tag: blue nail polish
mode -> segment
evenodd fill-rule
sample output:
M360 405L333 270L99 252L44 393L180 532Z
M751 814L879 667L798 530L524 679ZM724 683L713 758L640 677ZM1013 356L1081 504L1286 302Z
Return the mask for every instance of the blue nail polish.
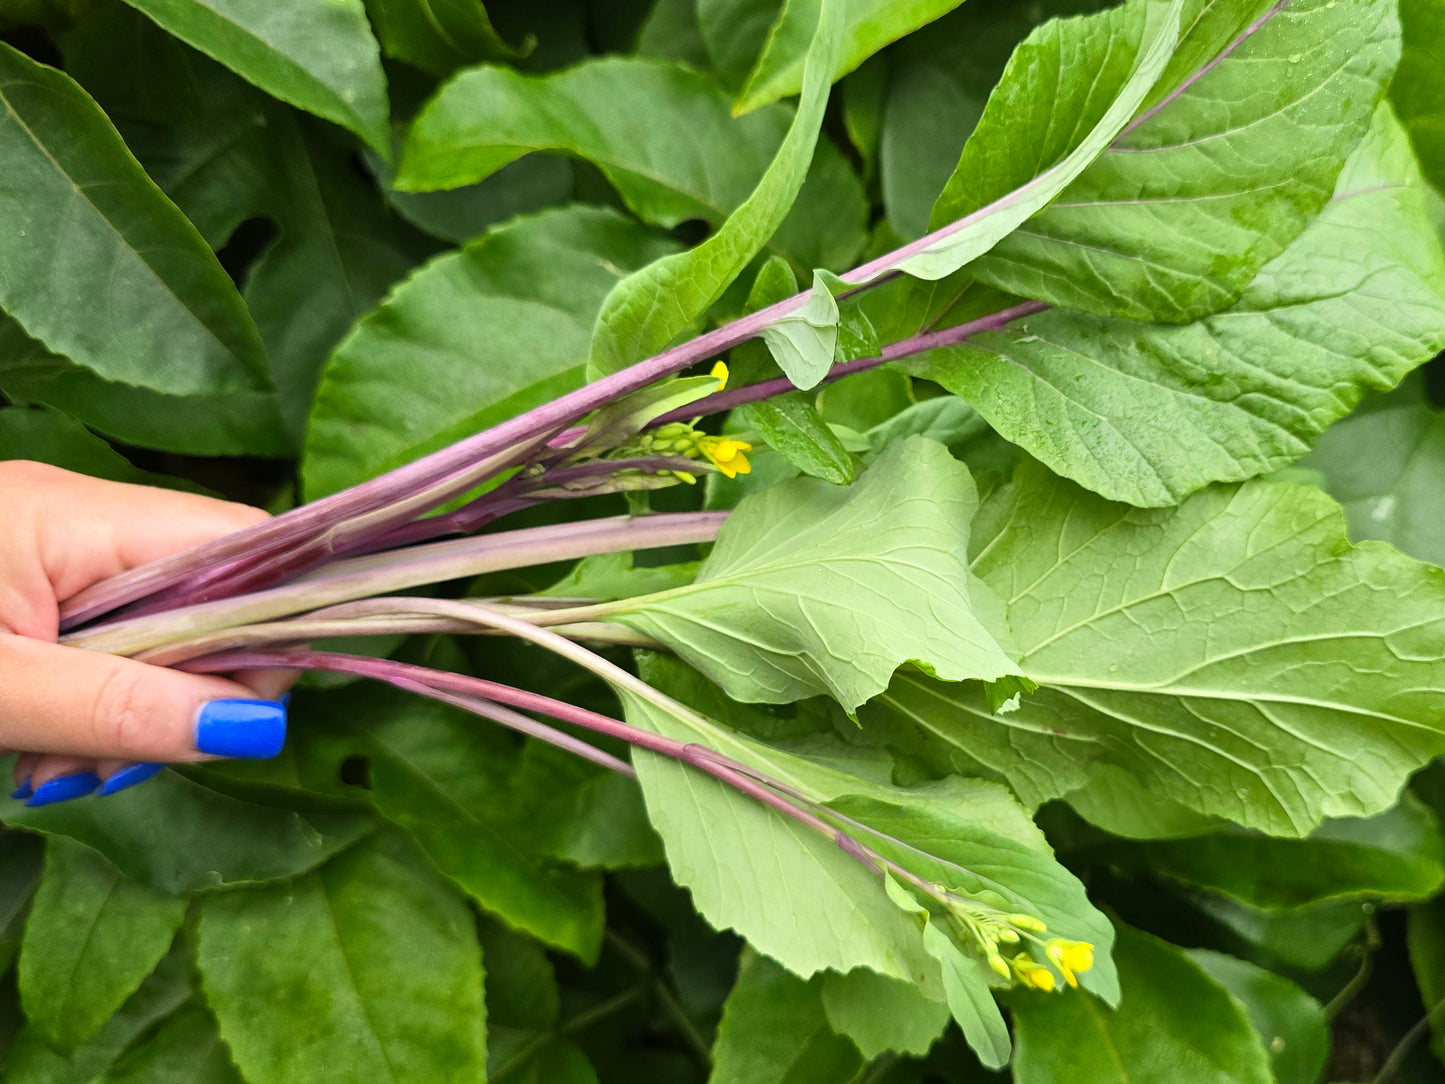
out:
M27 775L20 785L11 795L11 799L22 800L30 798L34 792L31 782L30 776Z
M99 777L93 770L55 778L36 788L33 795L25 804L29 807L36 807L65 801L85 796L95 791L102 784Z
M142 762L129 765L116 772L103 783L99 791L100 797L109 796L150 779L164 769L164 764L156 763Z
M199 714L195 734L196 748L203 753L214 756L259 759L273 757L281 751L285 740L287 718L285 706L277 701L241 699L221 699L204 704Z

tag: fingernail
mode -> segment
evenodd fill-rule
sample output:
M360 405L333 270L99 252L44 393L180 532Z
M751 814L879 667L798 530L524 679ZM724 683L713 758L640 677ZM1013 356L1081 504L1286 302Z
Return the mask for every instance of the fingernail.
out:
M222 699L206 703L199 712L195 735L196 748L203 753L214 756L257 759L269 758L278 754L283 747L286 731L286 707L278 701L242 699Z
M156 763L142 762L129 765L116 772L103 783L99 791L99 796L109 796L150 779L164 769L164 764Z
M28 774L20 785L11 795L12 799L20 800L29 799L34 792L31 782L31 779Z
M102 784L99 777L93 770L54 778L35 789L33 795L25 804L31 808L65 801L91 794Z

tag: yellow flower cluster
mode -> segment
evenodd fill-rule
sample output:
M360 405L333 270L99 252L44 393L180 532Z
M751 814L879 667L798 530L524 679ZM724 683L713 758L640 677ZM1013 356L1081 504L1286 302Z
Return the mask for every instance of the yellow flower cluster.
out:
M976 941L989 967L1001 977L1033 989L1052 992L1058 985L1054 968L1070 987L1078 987L1077 975L1090 969L1095 961L1091 943L1055 937L1044 940L1037 936L1047 930L1046 924L1036 917L1025 914L1005 914L979 904L955 897L948 908L958 923L961 932ZM1053 969L1041 963L1027 950L1015 952L1007 959L1000 948L1005 945L1019 945L1022 940L1032 942L1043 950L1043 955Z

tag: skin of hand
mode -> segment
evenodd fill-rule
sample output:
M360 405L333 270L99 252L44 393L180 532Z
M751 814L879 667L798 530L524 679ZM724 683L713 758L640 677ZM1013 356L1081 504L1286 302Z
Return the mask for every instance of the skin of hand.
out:
M190 674L58 644L60 604L88 586L117 574L266 519L259 509L192 494L103 481L29 461L0 461L0 730L0 750L21 753L15 765L16 797L35 805L124 789L156 774L165 763L195 762L223 756L264 757L278 753L285 736L286 708L278 698L293 679L281 673L245 673L226 678Z

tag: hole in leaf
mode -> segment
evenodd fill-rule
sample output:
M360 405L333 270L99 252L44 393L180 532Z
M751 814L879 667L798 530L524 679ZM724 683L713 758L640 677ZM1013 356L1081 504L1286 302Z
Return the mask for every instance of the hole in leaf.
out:
M344 785L361 787L369 790L373 789L372 766L369 758L360 754L347 757L339 766L338 777Z

